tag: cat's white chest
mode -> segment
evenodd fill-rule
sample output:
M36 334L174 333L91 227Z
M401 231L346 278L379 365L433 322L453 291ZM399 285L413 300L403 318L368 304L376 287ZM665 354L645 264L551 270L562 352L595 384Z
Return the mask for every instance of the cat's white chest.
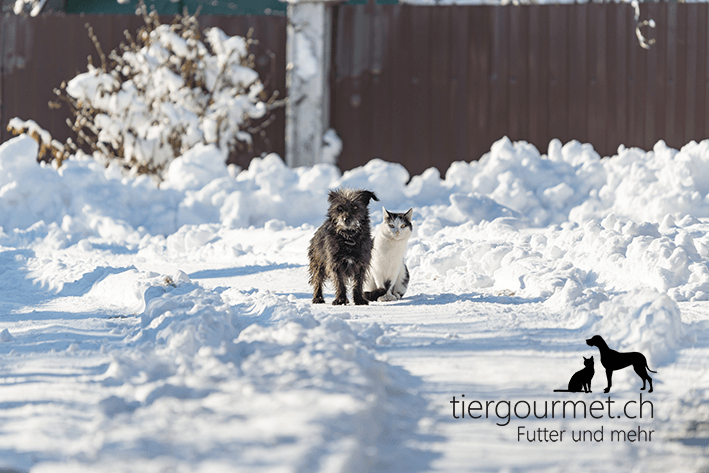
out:
M386 228L382 228L382 224L375 235L373 252L372 257L372 267L380 278L387 279L394 279L399 272L403 264L408 242L408 234L403 234L397 239L393 238L390 231Z

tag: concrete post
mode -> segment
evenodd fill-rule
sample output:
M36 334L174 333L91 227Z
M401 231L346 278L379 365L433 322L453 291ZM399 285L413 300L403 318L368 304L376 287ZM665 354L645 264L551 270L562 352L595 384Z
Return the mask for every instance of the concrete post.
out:
M332 6L333 0L290 0L288 6L286 83L288 92L288 101L286 105L286 162L290 167L309 166L323 162L323 136L329 126L329 108Z

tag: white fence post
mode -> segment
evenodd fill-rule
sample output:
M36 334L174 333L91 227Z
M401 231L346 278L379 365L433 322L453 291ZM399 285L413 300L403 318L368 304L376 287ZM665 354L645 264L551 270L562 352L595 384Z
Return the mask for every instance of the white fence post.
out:
M287 0L288 5L286 86L288 91L288 100L286 106L286 162L290 167L309 166L323 162L323 136L329 126L329 108L332 6L334 2L330 0Z

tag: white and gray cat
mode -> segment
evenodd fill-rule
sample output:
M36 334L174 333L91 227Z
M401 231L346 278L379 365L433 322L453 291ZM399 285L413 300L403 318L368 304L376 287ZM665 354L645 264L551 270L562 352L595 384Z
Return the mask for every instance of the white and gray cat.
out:
M404 213L392 213L383 208L383 222L378 226L374 239L370 268L364 287L364 295L367 300L381 302L398 300L402 298L407 289L409 281L409 272L404 260L408 241L412 232L412 225L411 221L413 208Z

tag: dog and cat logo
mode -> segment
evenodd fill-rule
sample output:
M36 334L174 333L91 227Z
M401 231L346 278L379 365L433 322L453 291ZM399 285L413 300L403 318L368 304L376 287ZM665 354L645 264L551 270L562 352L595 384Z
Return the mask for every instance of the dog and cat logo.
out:
M651 421L654 417L654 407L651 400L644 399L641 391L638 398L620 402L619 407L609 394L606 400L594 399L588 404L584 399L550 400L481 400L466 398L463 393L458 400L454 395L451 402L453 419L499 419L494 424L502 428L512 424L517 428L516 441L530 443L583 442L606 443L629 442L651 442L654 431L641 423ZM601 336L596 335L586 340L586 344L599 350L601 364L605 370L608 384L603 392L610 393L613 373L631 366L643 382L642 390L649 384L648 392L652 392L652 380L648 374L649 369L645 355L638 352L621 352L610 349ZM585 367L572 376L566 390L554 390L560 392L591 393L591 384L595 372L594 357L584 358ZM528 421L533 419L579 420L579 423L565 424L556 428L535 423L530 427ZM611 424L599 424L594 421L607 419ZM585 421L589 417L593 419L592 424ZM617 419L625 419L625 423L618 423Z
M642 353L636 352L620 352L610 349L604 340L600 335L596 335L591 338L586 340L587 345L598 347L600 354L600 361L606 373L607 383L604 393L609 393L612 386L612 372L632 366L635 372L641 379L643 383L641 390L646 390L646 380L649 385L648 393L653 392L652 379L647 372L657 373L649 368L647 364L646 358ZM584 368L575 373L571 378L568 384L568 389L564 390L554 390L554 392L578 392L591 393L591 382L595 372L594 363L594 358L592 355L589 359L584 357Z

